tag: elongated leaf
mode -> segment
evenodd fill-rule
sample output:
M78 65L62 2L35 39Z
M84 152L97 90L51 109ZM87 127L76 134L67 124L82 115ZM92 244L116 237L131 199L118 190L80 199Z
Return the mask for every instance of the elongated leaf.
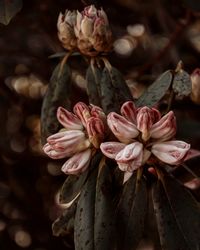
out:
M169 176L165 175L161 177L161 180L163 185L169 201L174 214L178 225L188 245L192 250L195 249L199 249L200 247L200 206L188 190L173 178Z
M143 178L137 179L135 173L128 181L125 185L117 210L117 216L116 220L117 226L117 236L118 244L117 249L119 250L123 249L130 250L136 249L137 246L141 240L144 229L144 225L145 217L147 209L147 189L146 182Z
M191 85L192 87L190 76L187 72L181 69L180 71L175 74L172 85L174 92L180 96L188 96L191 92Z
M163 250L175 250L179 249L184 250L189 250L190 248L187 244L183 235L177 223L176 218L171 207L168 199L162 184L160 180L158 180L153 186L153 197L153 203L156 217L158 226L158 230L160 238L161 245Z
M86 73L87 87L87 91L89 98L89 102L92 104L99 106L101 106L100 93L100 83L101 79L102 71L101 69L95 66L89 66Z
M0 23L5 24L3 25L8 25L11 19L21 10L22 6L22 0L11 0L13 1L7 0L0 0Z
M71 202L79 193L81 189L86 181L88 176L89 170L86 170L84 173L79 176L72 175L68 176L62 187L60 194L59 200L61 204Z
M151 85L149 87L136 102L136 106L140 107L141 106L147 106L151 107L155 105L165 94L166 92L169 88L171 84L172 80L172 74L169 70L165 72Z
M120 108L119 104L116 98L114 85L113 87L112 83L112 79L111 81L109 70L106 68L104 68L101 79L100 85L100 89L101 105L103 109L106 114L111 113L109 112L114 111L118 112Z
M85 172L78 176L72 175L68 176L61 189L59 201L61 202L59 203L66 203L70 202L78 195L86 181L91 170L92 169L98 165L101 158L101 154L96 154L98 155L95 155L91 162L90 167Z
M95 211L94 237L94 242L95 250L109 250L114 249L113 246L114 240L113 242L112 236L113 238L114 220L114 209L112 183L112 175L110 166L105 163L104 159L100 164L99 172L97 180L96 188Z
M114 86L115 90L116 97L120 104L120 107L124 102L128 101L133 100L132 94L131 93L124 79L122 73L121 75L120 71L113 67L112 67L110 71L110 78L111 76L112 85Z
M58 132L60 125L57 119L56 112L57 114L57 109L60 105L68 109L70 108L71 103L69 97L70 97L71 87L71 72L67 64L64 64L62 68L61 69L61 64L58 64L53 73L45 96L43 102L41 114L41 136L43 145L46 141L46 138L52 134Z
M73 225L75 214L76 209L77 205L77 204L76 200L70 207L65 210L61 216L57 219L56 220L52 225L52 229L54 237L55 236L62 236L72 232L73 230Z
M78 250L94 250L94 221L95 201L95 197L96 181L98 172L98 168L96 167L91 174L88 179L81 192L77 207L75 218L74 238L75 244L75 249Z

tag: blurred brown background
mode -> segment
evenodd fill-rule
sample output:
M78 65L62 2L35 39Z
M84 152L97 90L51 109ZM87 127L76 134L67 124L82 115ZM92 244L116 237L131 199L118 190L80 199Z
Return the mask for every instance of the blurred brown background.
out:
M61 163L50 160L42 153L40 141L40 115L42 101L53 69L58 62L60 58L49 58L53 53L64 52L57 38L57 30L56 25L59 12L68 9L77 9L82 10L86 4L94 4L98 6L102 6L108 15L114 38L113 52L109 56L111 63L122 71L135 97L138 97L141 93L159 74L168 69L175 68L179 60L183 60L186 72L191 73L196 67L200 67L200 15L198 11L198 3L194 9L191 2L190 6L182 1L136 0L113 0L109 1L103 0L99 1L85 0L79 1L59 0L55 1L47 0L30 0L23 2L23 8L11 21L7 26L0 24L0 246L2 250L32 249L36 250L73 249L73 243L70 237L57 238L52 236L51 225L64 208L58 204L58 192L65 179L65 175L60 172ZM178 136L192 143L193 147L200 149L200 129L199 106L191 102L189 98L177 102L174 107L181 123L178 124L179 131ZM73 70L75 86L73 95L74 101L86 98L85 90L84 71L87 65L79 56L70 61ZM192 177L180 170L177 174L184 182ZM200 162L196 160L189 165L195 164L193 170L197 171ZM195 192L198 197L199 193L198 188Z

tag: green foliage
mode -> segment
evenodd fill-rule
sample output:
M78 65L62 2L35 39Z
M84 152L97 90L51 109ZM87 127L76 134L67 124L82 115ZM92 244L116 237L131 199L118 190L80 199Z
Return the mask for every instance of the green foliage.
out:
M0 23L5 24L3 25L8 25L12 18L21 10L22 6L23 5L22 0L14 0L10 1L6 0L0 0Z
M101 163L100 163L98 176L96 186L95 209L94 235L94 249L97 250L103 250L101 249L108 250L113 249L113 243L114 245L113 237L114 227L114 223L115 219L113 211L115 210L113 199L114 199L113 194L112 171L110 166L106 163L104 158L103 158Z
M148 87L148 88L136 102L136 106L140 107L141 106L147 106L151 107L158 103L161 99L166 93L170 86L173 78L173 76L170 70L164 72L155 82Z
M132 176L124 186L122 195L121 195L116 214L116 229L117 249L124 249L129 250L136 249L142 237L144 231L144 227L145 217L147 210L147 185L145 179L141 175L137 176L135 172ZM139 173L140 169L138 172Z
M162 249L167 250L183 249L184 250L194 249L198 249L200 245L200 207L198 203L187 189L172 177L166 174L161 174L160 178L153 186L153 200L155 212L157 219L158 226L160 238Z
M61 63L57 65L52 74L48 88L48 89L44 98L42 107L41 116L41 138L43 145L46 141L46 138L52 134L58 132L60 125L57 119L56 112L57 114L57 108L60 106L70 109L71 103L70 98L69 100L71 89L71 71L68 65Z
M179 96L187 96L191 93L192 87L191 83L190 76L187 72L181 69L176 73L175 74L173 79L172 88L174 92L175 93Z

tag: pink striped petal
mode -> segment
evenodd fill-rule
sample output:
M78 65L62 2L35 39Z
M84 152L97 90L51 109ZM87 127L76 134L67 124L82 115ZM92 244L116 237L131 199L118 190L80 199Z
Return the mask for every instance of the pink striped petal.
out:
M70 174L75 175L81 174L83 172L88 168L90 161L92 153L91 149L87 149L79 153L77 153L65 162L65 164L63 165L61 170L66 174Z
M137 110L138 113L137 114L136 121L137 119L137 126L138 130L142 132L142 138L145 142L146 141L150 138L150 130L153 124L159 120L160 118L160 114L158 110L149 108L147 107L142 107Z
M151 151L157 158L163 162L173 165L176 165L180 163L186 155L190 148L190 144L188 144L182 141L168 141L166 142L153 144Z
M101 119L93 117L92 117L90 118L89 118L86 124L86 127L90 142L92 143L95 148L99 148L104 138L105 132L103 121Z
M107 121L108 125L113 133L119 140L120 141L124 143L128 143L132 142L134 138L135 138L139 135L139 131L137 129L135 125L122 116L114 112L110 112L107 118Z
M84 127L86 127L86 123L89 118L91 117L89 108L86 104L82 102L79 102L74 106L73 111L78 117L81 121Z
M134 102L130 101L129 101L127 102L126 102L122 105L121 110L121 114L129 121L135 124L136 124L136 108Z
M114 159L115 159L116 156L126 145L122 143L118 142L104 142L106 143L101 143L100 148L103 154L109 158Z
M153 124L153 125L150 130L150 134L152 138L157 139L160 141L165 141L171 139L176 133L176 119L174 115L173 111L171 111L168 113L160 119L157 123Z
M57 111L57 118L58 120L63 126L65 128L68 130L82 130L83 128L83 126L79 118L71 112L70 112L67 110L61 107L59 107Z

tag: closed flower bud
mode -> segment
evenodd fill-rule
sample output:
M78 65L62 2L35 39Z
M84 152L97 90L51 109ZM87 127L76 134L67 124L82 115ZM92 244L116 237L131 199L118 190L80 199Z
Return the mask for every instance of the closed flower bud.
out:
M160 113L155 109L151 109L147 107L143 107L138 110L137 119L137 127L142 133L142 138L145 142L146 141L150 138L150 129L155 122L159 120L160 116Z
M96 56L100 53L110 52L112 45L112 35L109 26L108 20L106 15L103 9L99 10L97 10L93 5L86 7L82 13L78 12L77 13L76 24L75 29L75 33L78 40L78 47L81 52L82 53L86 55L92 56Z
M57 23L58 35L59 40L61 41L64 48L68 50L72 50L76 48L77 46L77 40L74 32L74 28L76 21L76 11L72 11L66 10L65 14L60 13L58 19Z
M95 148L99 148L104 138L105 131L104 126L104 125L101 119L93 117L91 117L87 122L87 127L86 127L89 138L89 140L93 145Z
M200 104L200 70L198 67L197 70L196 68L192 74L191 74L192 90L191 95L191 99L194 103L199 104Z

